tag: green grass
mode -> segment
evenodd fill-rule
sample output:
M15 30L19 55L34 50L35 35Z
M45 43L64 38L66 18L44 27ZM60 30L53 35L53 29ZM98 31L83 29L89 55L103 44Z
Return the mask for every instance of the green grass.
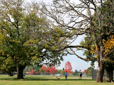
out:
M47 76L33 75L26 75L24 78L24 79L17 80L16 77L16 75L12 77L10 77L7 75L0 75L0 85L114 85L114 83L105 83L107 82L103 83L96 83L96 81L91 79L91 77L83 77L82 81L81 79L80 81L79 77L69 77L69 75L67 80L66 81L64 76L62 77L58 77L61 79L59 80L55 78L57 77L53 76Z

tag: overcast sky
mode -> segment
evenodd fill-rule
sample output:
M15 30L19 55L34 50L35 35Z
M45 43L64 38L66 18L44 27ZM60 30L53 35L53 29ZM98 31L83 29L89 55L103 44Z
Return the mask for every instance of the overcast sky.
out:
M64 58L64 61L62 61L60 66L56 68L59 69L63 69L65 65L65 64L68 60L71 64L72 66L72 69L73 71L78 70L79 71L80 70L84 71L84 69L88 69L86 68L90 67L90 62L86 62L78 58L74 55L70 55L62 57ZM46 3L52 3L52 0L25 0L29 2L31 1L42 2L42 1ZM73 44L78 45L79 45L80 41L82 41L84 36L82 36L78 38L77 39ZM79 1L77 0L70 0L73 1L75 3L79 3ZM76 54L80 54L79 55L84 57L83 54L83 52L78 53ZM98 63L95 63L95 67L96 69L98 65L96 64Z

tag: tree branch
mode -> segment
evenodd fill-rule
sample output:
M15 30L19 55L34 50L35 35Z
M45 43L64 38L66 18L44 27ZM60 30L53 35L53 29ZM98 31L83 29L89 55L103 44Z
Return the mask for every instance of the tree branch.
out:
M78 55L70 48L70 49L73 53L75 55L79 58L85 61L97 61L97 59L96 58L92 59L88 59L81 57Z
M81 59L85 61L91 61L88 59L83 58L78 55L70 48L70 49L73 53L74 55Z

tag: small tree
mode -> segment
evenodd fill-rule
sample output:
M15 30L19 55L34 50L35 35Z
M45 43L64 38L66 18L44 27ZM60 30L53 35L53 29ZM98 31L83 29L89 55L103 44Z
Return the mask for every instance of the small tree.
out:
M85 69L84 72L86 74L89 72Z
M28 71L28 75L31 75L30 68Z
M57 71L57 70L54 65L50 67L49 67L45 64L44 63L41 69L46 73L49 72L50 74L58 72Z
M50 74L58 72L57 71L57 70L54 65L50 68L48 68L50 73Z
M65 64L65 67L64 72L72 73L72 71L73 73L71 64L68 60Z
M45 64L44 63L41 69L46 73L48 72L48 66Z
M86 68L84 71L86 78L87 76L87 74L88 72Z
M88 75L91 76L92 75L92 71L93 67L90 67L86 70L88 71Z
M35 72L33 68L32 67L31 74L35 74Z
M30 70L29 68L28 73L28 75L33 75L35 72L33 68Z

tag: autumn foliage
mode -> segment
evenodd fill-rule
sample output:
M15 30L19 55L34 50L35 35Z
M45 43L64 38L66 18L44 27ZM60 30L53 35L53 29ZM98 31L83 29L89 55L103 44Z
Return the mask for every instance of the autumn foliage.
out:
M109 40L103 40L104 48L105 51L104 54L107 54L114 50L114 35L112 35L107 39Z
M71 64L68 60L65 64L64 72L72 73L72 71L73 73L72 68Z
M107 54L108 54L114 50L114 35L110 35L112 36L109 36L107 40L103 39L103 43L104 47L103 48L105 56ZM92 54L96 53L95 48L94 50L95 46L93 45L90 46L91 52L92 53L94 53Z
M89 72L85 69L84 72L86 74Z
M54 65L50 68L48 68L48 69L51 75L51 73L56 73L57 71L57 70Z
M48 66L45 64L44 63L41 69L46 73L48 72Z
M28 75L33 75L35 72L33 68L30 70L29 68L28 73Z
M57 71L57 70L54 65L50 67L46 66L48 65L43 64L42 68L41 68L45 73L49 72L50 74L58 72Z

